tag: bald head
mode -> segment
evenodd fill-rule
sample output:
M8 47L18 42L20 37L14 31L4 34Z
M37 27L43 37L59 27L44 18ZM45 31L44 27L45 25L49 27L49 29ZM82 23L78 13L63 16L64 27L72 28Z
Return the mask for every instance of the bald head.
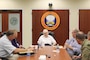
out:
M43 34L46 38L48 35L48 30L46 29L43 30Z
M82 40L82 42L85 38L85 37L84 33L80 31L80 33L79 31L76 35L76 39Z
M85 34L84 33L80 31L80 33L79 31L76 35L76 39L79 44L83 44L81 43L83 42L85 38Z
M47 33L48 31L49 30L45 29L44 28L43 33Z

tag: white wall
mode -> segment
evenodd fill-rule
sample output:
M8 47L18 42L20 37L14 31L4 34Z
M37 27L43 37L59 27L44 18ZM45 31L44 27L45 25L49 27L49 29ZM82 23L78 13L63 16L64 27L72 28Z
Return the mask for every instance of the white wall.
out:
M49 8L48 5L50 3L54 4L53 5L53 7L51 8L55 9L59 9L60 10L65 9L69 9L70 12L69 15L70 13L69 17L70 15L69 20L69 28L70 34L69 32L71 38L71 32L73 28L77 28L78 30L79 26L78 28L79 23L78 25L79 21L78 22L79 18L79 9L89 9L90 7L90 0L0 0L0 10L5 10L3 9L7 10L5 9L9 10L13 10L16 9L14 10L18 9L17 10L21 9L22 11L22 16L23 14L22 19L23 19L22 23L23 21L22 25L23 23L22 27L23 26L22 30L23 34L23 39L22 37L23 41L23 46L27 47L33 43L31 43L32 41L32 9L48 9Z

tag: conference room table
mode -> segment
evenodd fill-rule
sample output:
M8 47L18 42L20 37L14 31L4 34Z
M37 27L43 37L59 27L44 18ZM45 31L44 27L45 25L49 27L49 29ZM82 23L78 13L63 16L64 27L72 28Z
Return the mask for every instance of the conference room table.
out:
M35 53L36 54L30 55L32 56L20 55L18 59L19 60L39 60L39 58L41 55L45 55L46 56L46 60L72 60L68 53L67 52L64 48L59 48L61 49L57 52L56 48L51 46L45 46L45 47L37 49Z

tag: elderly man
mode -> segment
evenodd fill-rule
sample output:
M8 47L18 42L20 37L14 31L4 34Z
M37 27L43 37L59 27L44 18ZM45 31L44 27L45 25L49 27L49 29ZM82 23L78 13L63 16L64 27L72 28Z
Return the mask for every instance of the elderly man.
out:
M68 40L66 40L64 47L72 58L73 55L77 55L81 52L80 48L81 50L81 45L77 43L76 38L76 34L80 31L76 29L75 28L72 32L72 38Z
M17 39L17 35L18 35L16 30L11 30L7 31L7 33L3 36L0 38L0 57L2 60L6 58L8 60L17 60L18 56L19 55L15 55L12 53L24 52L28 50L28 49L17 48L12 45L11 40L15 39L16 37ZM32 50L34 49L29 49Z
M56 43L55 39L51 36L48 34L48 30L46 29L43 30L43 35L40 36L37 42L38 44L42 46L48 45L52 46L50 45L55 45Z
M23 45L20 45L18 41L16 40L18 39L14 39L12 40L11 41L12 45L16 47L17 48L25 48L21 46ZM2 32L0 35L0 37L4 36L7 32Z

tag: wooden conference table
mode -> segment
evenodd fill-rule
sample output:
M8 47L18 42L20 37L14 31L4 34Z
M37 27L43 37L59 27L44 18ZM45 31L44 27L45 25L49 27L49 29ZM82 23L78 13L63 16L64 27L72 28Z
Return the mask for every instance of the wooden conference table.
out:
M40 55L47 55L46 60L73 60L71 58L65 49L61 48L60 51L61 52L55 52L55 48L50 46L45 46L45 47L38 49L34 55L28 56L19 56L18 60L39 60ZM49 57L48 58L48 56L49 56Z

